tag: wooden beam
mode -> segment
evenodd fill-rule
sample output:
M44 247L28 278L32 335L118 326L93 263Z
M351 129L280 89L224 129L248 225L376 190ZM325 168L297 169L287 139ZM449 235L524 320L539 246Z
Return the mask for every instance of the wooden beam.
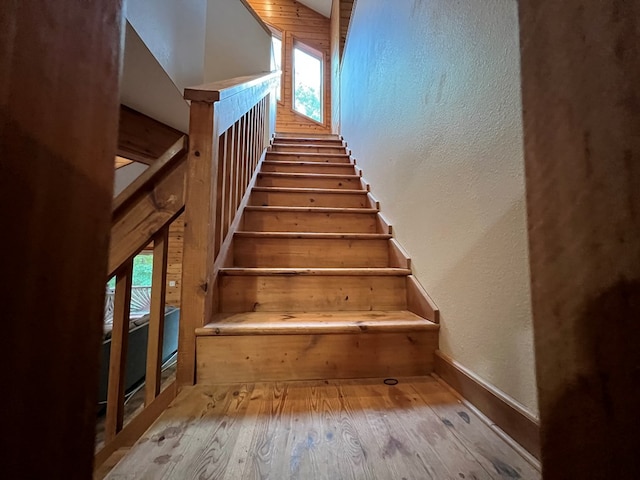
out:
M118 116L119 72L123 18L121 1L34 0L29 2L8 0L0 9L0 216L10 220L9 233L1 239L3 284L1 349L3 353L3 386L0 398L0 421L5 432L0 441L3 478L91 479L104 296Z
M638 91L640 80L640 1L523 0L519 2L522 61L525 153L532 298L541 430L542 475L548 480L574 478L640 478L637 431L640 420L638 377L640 361L640 166L640 99Z
M118 138L118 155L129 159L151 165L184 134L182 132L124 105L120 105L120 116Z

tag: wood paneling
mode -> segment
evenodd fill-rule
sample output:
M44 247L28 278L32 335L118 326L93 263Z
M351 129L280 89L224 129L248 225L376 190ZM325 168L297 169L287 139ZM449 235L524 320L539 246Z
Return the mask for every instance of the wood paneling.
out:
M184 214L182 214L169 226L167 277L166 304L180 308L181 300L182 261L183 249L184 223Z
M122 18L122 1L31 1L3 0L0 10L0 216L11 225L1 240L3 285L1 350L3 361L3 384L0 402L2 477L11 478L91 479L105 284L117 135L119 74Z
M247 0L250 5L265 22L282 32L283 50L283 78L284 82L281 101L278 106L276 130L282 132L328 133L331 129L331 75L330 52L330 24L329 19L294 0ZM292 62L294 39L310 46L323 54L324 60L323 72L324 76L323 108L324 114L324 121L322 125L294 112L292 84L293 79Z
M403 379L395 386L383 385L382 379L283 383L236 384L221 386L200 385L183 390L173 404L113 471L111 478L200 478L204 476L228 480L253 478L326 480L347 479L514 479L539 480L541 475L475 414L432 377Z
M593 479L640 478L637 431L640 420L639 366L640 362L640 106L640 1L599 2L580 0L523 0L519 2L522 64L526 180L532 295L544 479L589 478Z
M125 158L147 164L151 164L162 155L181 137L183 133L124 105L121 104L118 137L118 155Z

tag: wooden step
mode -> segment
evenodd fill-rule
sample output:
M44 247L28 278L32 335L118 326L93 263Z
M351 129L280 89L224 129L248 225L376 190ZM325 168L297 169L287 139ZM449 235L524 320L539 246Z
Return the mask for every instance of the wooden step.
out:
M353 164L337 163L315 162L285 161L269 161L265 160L262 165L261 172L303 173L334 174L351 175L355 175L355 169Z
M341 146L344 145L344 141L337 136L316 136L312 137L290 136L284 136L278 135L274 138L273 143L274 145L279 144L306 144L337 145Z
M390 235L378 234L297 233L275 232L237 232L234 237L233 254L233 265L237 267L280 267L311 268L315 267L354 268L383 268L389 266L389 243Z
M220 304L220 312L273 311L301 311L312 312L317 311L392 310L407 310L406 280L409 270L401 269L319 269L231 268L222 270L219 278Z
M253 187L249 204L259 206L294 206L325 207L364 208L369 206L367 195L368 191L360 190L326 189L300 188L264 187Z
M393 377L407 375L428 375L432 369L432 357L438 342L438 325L405 310L388 311L316 312L248 312L216 315L213 322L197 330L197 383L226 383L231 381L280 380L301 380L339 378Z
M283 152L322 153L323 154L346 154L346 147L339 145L326 145L310 143L302 143L298 144L292 143L275 143L268 151Z
M320 232L353 233L378 233L378 223L376 217L377 210L365 208L355 208L351 209L339 208L295 207L273 207L247 206L244 212L242 230L247 231Z
M357 190L362 188L361 176L355 175L326 174L308 173L298 173L266 172L258 173L257 182L257 186L272 187L312 188Z
M294 161L313 162L336 163L351 163L350 155L344 154L329 154L319 153L281 152L267 151L265 159L269 161Z
M414 332L428 330L437 331L440 326L408 311L361 311L339 312L257 312L225 313L215 315L213 321L201 328L196 329L196 335L203 336L236 335L289 335L312 334L354 334L365 333L369 334L393 332Z
M370 334L330 334L272 335L196 336L196 383L201 384L222 384L234 382L272 381L328 379L424 376L432 373L434 352L438 347L438 330L424 330L413 332L394 332Z

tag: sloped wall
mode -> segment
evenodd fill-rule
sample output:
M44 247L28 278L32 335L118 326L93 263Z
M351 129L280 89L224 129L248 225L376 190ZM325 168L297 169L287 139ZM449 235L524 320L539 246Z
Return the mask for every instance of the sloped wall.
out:
M396 235L412 257L415 274L440 307L442 315L440 349L536 414L537 408L527 242L522 135L517 4L515 0L390 2L383 0L356 1L341 74L341 130L382 205L383 212L394 226Z
M271 35L266 26L258 22L254 16L240 0L208 0L204 69L204 82L212 82L270 70Z

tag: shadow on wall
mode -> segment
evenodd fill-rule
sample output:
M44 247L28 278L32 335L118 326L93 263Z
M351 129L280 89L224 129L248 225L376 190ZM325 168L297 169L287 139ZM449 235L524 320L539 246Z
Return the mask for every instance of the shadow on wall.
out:
M524 198L518 198L511 206L473 245L437 284L429 285L429 289L442 309L441 320L440 349L476 373L519 402L536 410L537 398L535 374L531 366L534 355L532 324L530 314L530 295L527 244L521 229L514 228L526 215ZM484 320L492 318L492 328L487 328ZM448 325L447 316L455 316L456 321ZM450 337L455 339L455 346L448 342ZM486 356L487 349L492 352L490 357ZM537 417L537 410L531 414Z

